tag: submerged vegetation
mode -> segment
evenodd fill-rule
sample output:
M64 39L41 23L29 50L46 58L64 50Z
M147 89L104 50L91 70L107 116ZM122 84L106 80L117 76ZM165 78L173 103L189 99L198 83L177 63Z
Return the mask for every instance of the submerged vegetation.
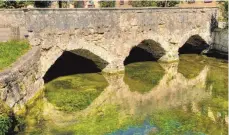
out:
M84 134L89 135L114 135L127 133L140 134L146 133L159 135L172 134L196 135L211 134L215 135L222 134L228 135L226 119L228 119L228 114L227 110L228 106L227 88L228 74L227 72L228 68L227 63L221 60L197 55L192 55L192 59L190 60L191 55L182 55L178 71L188 78L194 79L203 69L207 65L209 69L207 73L207 77L203 89L211 93L209 98L205 98L183 103L170 108L157 108L153 109L152 104L148 102L143 102L144 99L139 100L137 103L131 102L127 104L116 99L121 99L128 95L116 93L116 90L107 89L108 83L101 73L77 74L69 76L60 77L46 84L44 91L40 93L33 99L26 104L26 109L25 118L19 117L16 118L18 122L25 125L25 131L18 134L31 134L35 135L46 134L73 134L80 135ZM153 62L139 62L127 65L124 79L125 83L129 85L131 91L143 93L147 96L147 92L157 85L165 74L164 70L159 63ZM8 109L3 109L0 103L0 131L0 135L6 133L12 126ZM181 96L177 96L173 94L172 97L176 102L176 98L181 98L184 92ZM194 72L189 70L193 69L192 65L197 68ZM158 99L155 104L160 104L160 96ZM198 87L194 87L189 90L198 89ZM16 128L21 132L23 128ZM151 111L138 111L148 109ZM119 83L116 83L118 88ZM151 106L152 108L146 108Z
M72 112L72 111L76 111L84 109L93 102L93 101L104 89L107 85L107 82L104 77L100 74L95 73L93 74L80 74L69 76L61 77L52 81L47 84L45 90L48 101L55 105L60 110Z
M7 67L8 67L14 62L22 55L28 51L30 47L28 42L25 40L13 40L11 41L5 42L1 42L0 45L0 71Z
M203 56L190 54L186 54L184 55L180 55L180 59L178 67L178 72L184 75L184 77L188 78L189 79L193 78L197 76L198 76L199 73L204 69L206 60L202 58L204 57Z
M136 91L140 93L145 93L151 91L152 88L157 85L162 78L165 72L163 68L161 67L159 63L155 62L137 62L139 63L128 64L125 69L125 77L124 79L125 83L129 85L131 91Z

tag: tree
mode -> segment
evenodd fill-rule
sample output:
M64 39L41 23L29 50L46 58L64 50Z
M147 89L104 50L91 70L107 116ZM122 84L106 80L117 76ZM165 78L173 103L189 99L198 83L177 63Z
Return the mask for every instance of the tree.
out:
M134 7L173 7L180 2L178 1L170 1L166 0L162 1L146 1L142 0L144 1L131 1L131 5Z
M177 5L178 3L179 5L179 1L171 1L166 0L162 1L156 1L157 5L157 7L173 7Z
M32 1L13 1L8 0L4 1L0 1L0 8L21 8L25 7L30 4L34 4L34 2Z
M115 1L99 1L100 7L115 7Z
M134 7L153 7L157 6L156 1L131 1L131 5Z
M42 8L46 8L50 6L51 2L52 1L35 1L35 5L34 3L35 7Z

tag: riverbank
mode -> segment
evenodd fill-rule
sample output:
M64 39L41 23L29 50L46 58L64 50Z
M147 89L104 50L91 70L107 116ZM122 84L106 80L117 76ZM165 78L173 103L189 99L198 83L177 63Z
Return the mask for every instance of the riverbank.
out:
M27 52L30 48L29 42L25 40L13 40L5 42L0 42L0 71L4 70L5 68L9 67L21 56Z

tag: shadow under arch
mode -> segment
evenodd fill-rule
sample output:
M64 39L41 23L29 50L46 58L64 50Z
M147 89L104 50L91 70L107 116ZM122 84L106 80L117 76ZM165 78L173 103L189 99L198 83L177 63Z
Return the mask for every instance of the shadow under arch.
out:
M165 50L161 47L160 43L156 42L155 41L150 39L145 39L147 40L144 40L139 44L131 49L130 53L129 54L124 61L124 65L125 65L136 62L145 61L156 61L162 57L165 53Z
M201 54L202 52L210 47L207 43L202 37L197 34L196 35L192 35L185 43L186 44L182 45L183 46L179 48L179 54Z
M61 76L65 76L70 75L82 73L94 73L101 72L104 67L109 63L102 59L98 56L92 53L88 50L81 49L77 49L77 50L68 51L64 51L62 54L54 63L48 70L45 74L43 78L45 83L49 82L54 79Z

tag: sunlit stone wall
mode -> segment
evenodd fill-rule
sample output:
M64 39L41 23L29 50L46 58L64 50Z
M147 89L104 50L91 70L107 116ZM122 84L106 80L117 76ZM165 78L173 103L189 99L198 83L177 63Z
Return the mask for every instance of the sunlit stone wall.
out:
M21 105L22 105L29 99L34 96L34 95L43 85L43 79L41 76L40 68L41 68L39 59L40 57L40 49L37 47L33 47L28 53L23 56L15 63L12 66L0 73L0 99L6 102L6 104L10 106L11 107L15 107L15 109Z
M198 35L209 44L212 44L211 31L213 27L214 29L217 16L217 8L135 8L125 9L108 8L104 9L36 9L14 10L0 10L0 16L1 20L0 27L6 27L14 26L25 27L29 32L29 40L32 45L42 47L41 54L42 70L44 74L48 69L62 53L62 52L66 50L70 51L80 49L86 49L102 58L107 64L103 71L108 72L114 72L124 70L123 61L128 56L131 49L141 43L142 40L150 39L156 42L164 49L165 53L159 60L164 61L171 61L178 60L178 49L193 35Z
M219 51L226 52L228 52L228 29L215 29L214 32L214 39L213 48Z

